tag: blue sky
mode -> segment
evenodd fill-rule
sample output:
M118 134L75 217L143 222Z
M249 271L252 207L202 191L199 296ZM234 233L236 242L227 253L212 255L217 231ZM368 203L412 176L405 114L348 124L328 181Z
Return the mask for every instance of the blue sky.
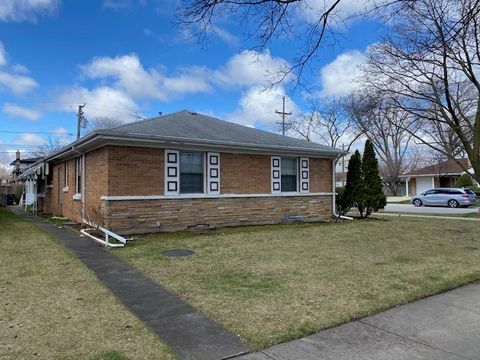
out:
M185 108L213 115L223 119L278 132L276 109L280 109L282 95L287 94L287 108L296 114L309 109L303 91L290 92L288 86L280 85L268 92L263 91L269 74L293 59L296 43L291 41L278 41L271 44L271 48L260 54L250 51L253 42L245 41L244 32L231 18L220 19L215 24L217 31L211 34L208 47L199 46L188 33L175 26L174 12L179 0L89 0L83 1L63 0L0 0L0 164L8 161L16 148L30 152L35 146L44 142L46 136L37 132L75 133L75 111L79 103L86 103L86 118L113 117L126 121L134 121L136 115L143 117L155 116L158 112L169 113ZM315 96L321 98L344 95L350 91L366 48L379 37L383 28L374 22L362 19L348 22L336 28L338 42L336 46L323 48L315 62L315 71L307 76ZM324 5L324 0L308 0L310 8L298 12L298 22L308 24L315 8ZM343 0L341 11L359 10L363 1L355 0Z

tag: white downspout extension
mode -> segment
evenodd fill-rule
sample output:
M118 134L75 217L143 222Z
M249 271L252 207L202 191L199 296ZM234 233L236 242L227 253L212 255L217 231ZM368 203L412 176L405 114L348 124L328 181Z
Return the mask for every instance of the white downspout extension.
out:
M353 218L341 215L338 215L336 211L336 161L334 158L332 161L332 213L334 217L343 219L348 220L353 220Z

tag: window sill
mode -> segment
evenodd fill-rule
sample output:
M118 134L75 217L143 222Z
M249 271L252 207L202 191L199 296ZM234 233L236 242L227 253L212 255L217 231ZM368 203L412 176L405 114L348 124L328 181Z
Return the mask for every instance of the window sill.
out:
M81 200L81 195L82 194L78 193L72 196L73 200Z
M69 192L69 187L67 186L62 189L62 190L64 193Z

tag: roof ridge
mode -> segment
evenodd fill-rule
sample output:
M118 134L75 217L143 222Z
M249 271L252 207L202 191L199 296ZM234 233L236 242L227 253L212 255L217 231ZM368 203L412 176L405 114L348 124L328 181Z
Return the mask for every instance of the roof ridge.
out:
M190 111L186 109L183 109L172 113L166 114L164 116L164 114L157 116L141 120L142 121L136 121L120 125L120 126L109 129L102 129L105 130L115 130L120 129L124 127L129 126L133 124L139 124L151 121L157 120L161 118L165 118L170 117L183 112L188 112L192 113Z

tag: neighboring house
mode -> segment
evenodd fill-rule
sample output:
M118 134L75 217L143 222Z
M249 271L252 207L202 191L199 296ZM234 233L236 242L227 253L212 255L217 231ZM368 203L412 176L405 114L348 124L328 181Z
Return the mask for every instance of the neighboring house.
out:
M468 168L471 172L471 166L468 159L461 159L457 160L464 166L460 166L454 159L449 159L449 160L441 162L437 164L418 169L404 175L401 177L406 179L406 194L411 195L420 194L430 189L437 187L454 187L458 178L464 173L465 173L464 168Z
M86 220L124 234L176 230L197 226L223 226L249 224L267 224L290 220L301 221L316 221L330 217L333 213L335 176L334 163L343 151L315 143L283 136L231 123L188 111L179 112L106 130L95 131L57 152L39 161L24 174L25 178L37 183L35 192L41 195L38 206L46 212L67 217L78 222Z
M336 172L336 187L338 188L345 187L346 183L346 176L347 172Z
M9 164L14 167L13 168L12 174L14 183L18 183L19 177L23 171L41 159L40 157L21 159L21 155L20 151L17 150L16 155L16 159Z

